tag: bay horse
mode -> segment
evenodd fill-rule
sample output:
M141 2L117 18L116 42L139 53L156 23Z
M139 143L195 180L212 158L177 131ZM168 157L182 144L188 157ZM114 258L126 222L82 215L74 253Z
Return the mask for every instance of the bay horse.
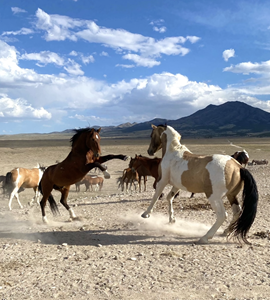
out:
M250 244L247 240L247 234L256 216L258 200L258 192L256 183L250 172L244 168L229 155L222 155L216 154L209 156L204 156L192 154L187 147L180 144L181 135L175 130L171 126L163 125L156 126L152 125L151 141L148 150L148 154L152 155L161 148L162 150L162 159L160 165L160 178L157 184L154 196L148 208L141 216L145 218L149 217L159 196L167 184L171 184L173 186L167 197L169 204L170 223L176 221L173 214L172 201L175 194L181 189L197 193L205 193L212 207L216 214L216 220L208 232L199 239L198 243L207 243L215 234L227 217L222 198L226 195L232 207L233 217L228 227L224 230L224 235L236 237L248 244ZM240 191L243 186L243 208L240 206L236 196Z
M43 221L46 223L48 222L45 212L45 207L47 200L49 201L51 210L54 215L59 212L55 201L51 193L53 189L60 191L61 195L60 203L69 211L71 221L77 218L72 208L67 203L67 199L71 185L79 181L91 170L97 166L103 173L105 178L110 178L110 175L102 164L108 160L115 159L127 160L129 156L121 155L112 155L100 156L101 152L100 143L100 132L101 128L97 129L86 127L88 128L74 129L75 133L70 140L71 146L71 150L67 157L61 162L50 166L46 169L40 182L39 188L43 196L40 203L41 207Z
M129 168L134 168L133 164L134 164L136 160L136 171L138 172L139 180L139 190L141 193L141 180L143 176L144 182L144 191L146 191L146 188L147 176L152 176L152 175L149 169L144 164L140 164L138 165L137 157L139 156L135 155L135 158L132 158L130 159Z
M136 191L136 187L135 183L136 181L139 182L139 176L137 171L131 168L127 168L123 170L123 174L121 178L120 176L117 181L118 183L118 188L121 187L121 190L124 191L124 186L126 182L126 192L128 189L128 184L130 184L130 191L132 187L133 184Z
M141 192L140 181L140 175L143 176L151 176L155 178L155 180L153 186L154 190L156 187L156 183L159 177L159 173L158 170L161 159L156 157L152 159L144 156L135 154L135 158L131 158L129 165L132 168L138 172L139 176L139 184L140 190ZM145 189L146 191L146 186Z
M21 168L16 168L12 170L6 174L4 186L5 190L9 193L9 209L12 210L12 201L15 196L21 209L23 207L19 199L19 192L27 188L33 188L35 194L33 198L30 202L30 205L36 200L39 205L38 199L40 195L38 187L43 174L46 168L42 166L38 165L37 167L31 169Z

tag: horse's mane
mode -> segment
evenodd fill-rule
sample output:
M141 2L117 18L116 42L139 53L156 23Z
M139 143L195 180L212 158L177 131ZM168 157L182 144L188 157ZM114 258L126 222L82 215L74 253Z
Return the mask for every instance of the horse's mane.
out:
M173 128L169 126L167 126L167 130L168 128L170 133L171 133L172 137L171 145L170 145L173 149L177 150L178 149L182 151L187 151L191 153L191 152L186 146L181 144L180 139L181 141L181 135Z
M75 130L75 133L70 139L71 146L73 146L76 141L77 141L79 137L82 133L89 132L93 129L95 128L86 127L86 128L73 129L74 132Z

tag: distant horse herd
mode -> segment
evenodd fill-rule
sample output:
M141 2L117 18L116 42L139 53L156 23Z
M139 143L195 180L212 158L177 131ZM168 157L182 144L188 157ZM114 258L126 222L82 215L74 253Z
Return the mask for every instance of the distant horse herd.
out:
M136 154L134 158L131 158L128 166L117 180L118 187L122 190L137 190L137 184L140 193L142 190L141 179L145 185L142 191L146 191L147 175L155 178L153 186L155 193L151 203L147 209L142 215L143 219L149 217L157 200L163 195L162 191L168 183L173 187L167 197L169 205L169 222L175 222L172 205L172 201L178 194L181 189L191 192L191 198L196 193L205 193L217 217L216 221L211 228L198 242L207 243L214 235L226 218L227 214L221 199L225 194L232 206L233 219L223 234L235 236L247 243L247 234L255 218L258 198L256 183L250 172L246 169L246 165L267 165L268 161L264 159L249 161L249 154L244 150L236 152L230 156L226 155L199 156L194 154L180 143L181 135L170 126L162 125L156 126L152 124L152 131L148 154L152 155L162 148L162 158L151 158ZM64 160L48 167L38 166L32 169L16 168L4 175L0 176L3 187L3 192L9 196L9 209L12 210L12 199L16 198L20 207L19 193L26 188L33 188L35 194L29 205L35 201L40 204L43 222L48 222L45 212L46 201L48 200L53 213L58 215L58 209L55 201L51 193L53 189L62 193L60 202L68 211L71 219L77 219L74 211L67 203L67 199L71 185L75 184L76 192L80 192L80 186L85 185L85 191L96 192L103 190L104 177L88 173L93 169L96 173L100 170L106 179L110 177L104 162L113 159L127 160L128 156L122 154L101 156L99 129L86 128L77 130L70 140L72 150ZM243 186L243 209L236 198ZM40 195L43 196L39 203Z

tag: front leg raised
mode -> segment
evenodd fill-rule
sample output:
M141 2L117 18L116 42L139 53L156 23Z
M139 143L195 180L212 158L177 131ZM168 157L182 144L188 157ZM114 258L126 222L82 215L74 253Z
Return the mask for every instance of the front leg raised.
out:
M124 155L120 154L118 155L108 154L110 155L102 156L98 157L96 161L100 163L101 164L107 161L114 159L118 159L123 160L125 161L129 159L129 156Z
M94 168L98 168L103 172L104 176L105 179L109 179L110 178L110 174L107 172L107 168L102 165L99 161L96 161L92 163L88 163L86 166L86 168L87 172L88 172Z

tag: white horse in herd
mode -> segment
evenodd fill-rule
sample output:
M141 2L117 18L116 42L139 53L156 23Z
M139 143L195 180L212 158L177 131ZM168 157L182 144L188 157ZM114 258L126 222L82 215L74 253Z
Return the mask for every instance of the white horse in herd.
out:
M231 223L224 232L225 235L231 235L242 239L245 243L250 244L247 240L247 234L254 221L257 212L258 194L256 183L253 177L249 171L241 166L235 159L228 155L222 155L216 154L209 156L204 156L192 154L186 146L180 144L181 135L170 126L162 125L156 126L152 124L151 140L147 154L152 155L161 148L162 150L162 159L160 165L160 177L158 180L154 196L148 208L141 216L145 218L149 217L156 202L167 184L169 184L173 186L167 197L169 204L170 223L175 221L172 205L173 198L180 189L195 193L204 193L210 202L212 208L216 214L216 221L207 233L199 239L199 243L207 243L215 234L227 217L227 213L222 200L222 196L227 196L232 208L233 216ZM243 207L242 209L236 197L243 187Z

